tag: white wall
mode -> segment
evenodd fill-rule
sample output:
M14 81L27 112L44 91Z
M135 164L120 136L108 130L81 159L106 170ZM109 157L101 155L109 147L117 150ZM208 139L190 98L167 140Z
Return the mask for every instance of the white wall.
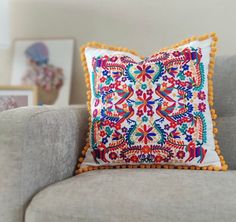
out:
M76 37L75 61L72 80L71 103L84 103L86 97L84 80L79 59L79 49L80 45L88 41L101 41L105 43L128 47L137 50L142 54L147 55L156 50L174 43L188 37L214 31L218 34L220 40L218 54L236 54L236 1L234 0L116 0L118 1L110 0L10 0L12 38L63 37ZM13 48L6 50L0 50L0 84L6 84L10 83L10 79L12 55Z

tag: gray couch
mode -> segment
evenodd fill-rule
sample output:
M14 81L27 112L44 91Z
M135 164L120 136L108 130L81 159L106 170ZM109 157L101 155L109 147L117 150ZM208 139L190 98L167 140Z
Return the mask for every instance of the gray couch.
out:
M215 222L219 221L236 222L236 100L236 56L230 57L217 57L215 79L215 103L218 116L219 140L223 154L231 169L227 172L151 169L121 169L92 171L73 177L77 158L85 142L88 113L84 105L61 108L47 107L21 108L0 113L0 222L7 222L72 222L161 222L178 221Z

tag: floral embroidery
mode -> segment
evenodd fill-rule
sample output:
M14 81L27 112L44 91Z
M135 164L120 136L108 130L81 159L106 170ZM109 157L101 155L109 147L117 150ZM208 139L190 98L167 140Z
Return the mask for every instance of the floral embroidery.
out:
M199 163L203 162L208 151L203 147L207 140L205 113L208 108L206 101L206 92L204 88L205 78L205 73L204 66L201 60L202 56L201 48L186 47L188 48L171 50L153 55L140 62L136 62L131 58L120 54L109 56L109 55L94 57L92 62L93 68L93 74L92 82L93 94L92 107L98 107L93 109L93 115L91 133L92 156L97 164L105 164L110 163L119 164L134 163L132 164L151 163L174 163L174 161L191 163L194 160Z
M135 134L138 138L139 136L138 141L140 141L138 142L143 141L145 145L146 143L147 145L148 141L152 141L153 139L152 137L156 136L156 134L152 132L153 128L154 127L149 127L148 129L147 125L144 125L143 128L138 128L137 130L139 131Z
M201 100L205 100L206 99L206 95L205 95L204 91L200 91L198 94L198 98Z
M138 69L134 71L135 74L139 74L137 76L137 78L141 78L143 82L147 79L145 78L151 79L151 77L152 79L151 74L154 73L154 70L151 69L151 66L147 66L144 64L143 63L140 67L138 64L137 68Z

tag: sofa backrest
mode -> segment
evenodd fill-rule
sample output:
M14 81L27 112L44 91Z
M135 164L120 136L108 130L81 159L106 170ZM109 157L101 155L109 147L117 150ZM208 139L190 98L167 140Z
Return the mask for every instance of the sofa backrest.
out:
M232 56L220 56L216 58L215 72L214 79L214 96L215 96L214 100L215 108L217 112L218 116L222 117L229 116L236 116L236 55Z
M226 161L229 165L229 169L233 169L236 170L236 109L236 55L232 56L220 56L216 58L216 62L214 80L214 93L215 97L214 100L215 108L219 118L217 120L217 125L219 132L217 138L221 147L221 151Z

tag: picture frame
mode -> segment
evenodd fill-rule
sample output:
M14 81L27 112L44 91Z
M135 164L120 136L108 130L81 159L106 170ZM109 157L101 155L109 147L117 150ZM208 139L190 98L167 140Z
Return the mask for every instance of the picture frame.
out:
M0 85L0 112L3 111L11 109L28 106L36 106L38 103L38 98L37 87L33 86L20 86L4 85Z
M11 81L11 85L33 85L37 87L38 91L38 105L49 105L64 106L69 105L70 100L71 84L74 51L75 39L67 37L69 38L19 38L14 40L14 46Z

